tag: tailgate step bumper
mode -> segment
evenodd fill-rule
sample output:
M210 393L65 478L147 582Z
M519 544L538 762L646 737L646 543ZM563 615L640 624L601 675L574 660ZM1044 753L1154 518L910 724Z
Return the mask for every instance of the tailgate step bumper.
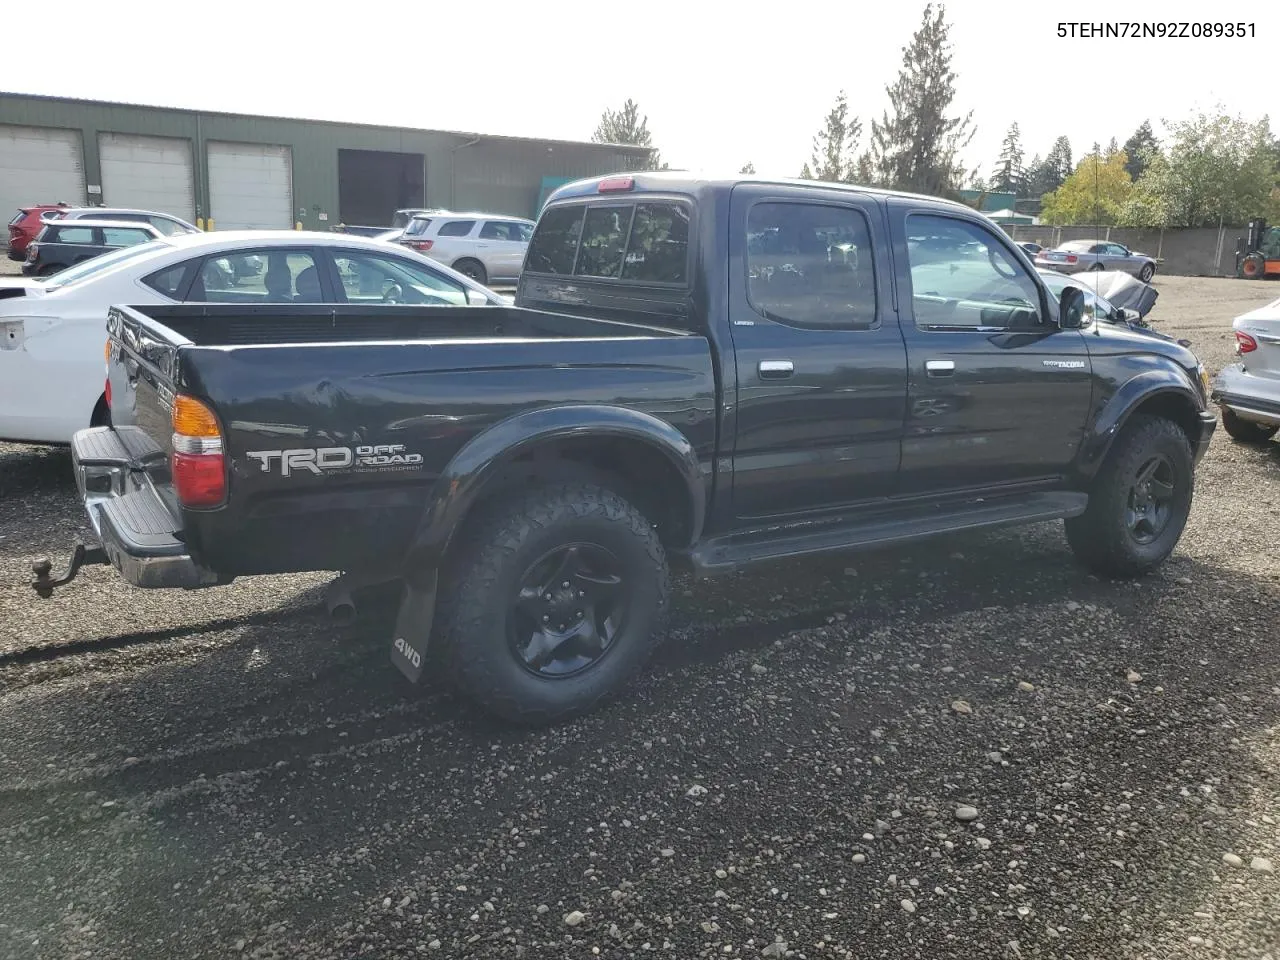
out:
M50 564L42 560L35 570L37 575L31 586L43 597L51 594L52 588L73 579L81 563L108 562L131 584L145 588L198 588L220 583L218 576L196 564L181 537L181 519L174 517L151 482L144 466L165 454L138 429L101 427L78 431L70 444L77 485L90 521L101 543L101 550L78 546L66 575L58 578L49 577Z

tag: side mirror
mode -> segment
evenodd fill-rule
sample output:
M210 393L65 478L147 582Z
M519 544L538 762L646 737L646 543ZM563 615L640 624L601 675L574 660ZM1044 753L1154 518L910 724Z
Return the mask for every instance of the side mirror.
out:
M1066 286L1059 298L1059 328L1064 329L1080 329L1084 324L1085 295L1083 290L1074 286Z
M1122 319L1130 324L1141 320L1142 316L1138 311L1130 308L1122 308L1118 311Z

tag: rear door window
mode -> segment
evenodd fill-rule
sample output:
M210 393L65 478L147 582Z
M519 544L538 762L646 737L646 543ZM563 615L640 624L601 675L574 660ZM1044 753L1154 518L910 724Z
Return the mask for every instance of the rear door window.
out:
M459 220L446 222L440 226L437 236L441 237L467 237L471 232L475 225L475 220Z
M403 232L403 236L416 236L425 234L432 220L429 218L415 218L408 223Z
M325 303L316 262L310 250L264 249L237 251L209 257L203 261L186 297L187 302L236 303Z
M54 242L72 244L93 244L95 241L93 228L85 227L67 227L50 228L50 236L46 237L46 242Z

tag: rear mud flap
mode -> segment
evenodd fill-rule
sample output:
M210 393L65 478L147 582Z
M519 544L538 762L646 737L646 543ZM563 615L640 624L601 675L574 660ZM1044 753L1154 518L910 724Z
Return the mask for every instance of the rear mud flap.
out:
M405 580L392 640L391 661L412 683L418 683L424 669L432 625L436 595L436 576L434 572L427 577L415 578L416 583Z

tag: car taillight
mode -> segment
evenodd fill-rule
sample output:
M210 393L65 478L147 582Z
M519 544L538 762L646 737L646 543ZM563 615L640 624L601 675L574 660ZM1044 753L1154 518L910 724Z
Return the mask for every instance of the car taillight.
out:
M111 342L109 338L104 343L104 362L107 367L105 379L104 394L106 405L109 411L111 406L112 396L109 368L109 364L111 353Z
M36 242L33 241L28 243L26 250L26 258L30 261L35 261L39 247Z
M185 507L206 508L220 505L226 498L226 467L224 442L216 416L206 404L192 397L180 395L175 398L171 416L173 429L171 463L172 478L179 502Z
M1236 341L1236 350L1237 354L1243 354L1257 350L1257 343L1253 336L1237 331L1234 334Z
M1077 255L1073 254L1068 254L1066 257L1066 262L1071 263L1077 263L1078 259Z
M412 249L422 252L428 251L432 248L433 242L432 240L424 240L422 241L409 241L408 244Z

